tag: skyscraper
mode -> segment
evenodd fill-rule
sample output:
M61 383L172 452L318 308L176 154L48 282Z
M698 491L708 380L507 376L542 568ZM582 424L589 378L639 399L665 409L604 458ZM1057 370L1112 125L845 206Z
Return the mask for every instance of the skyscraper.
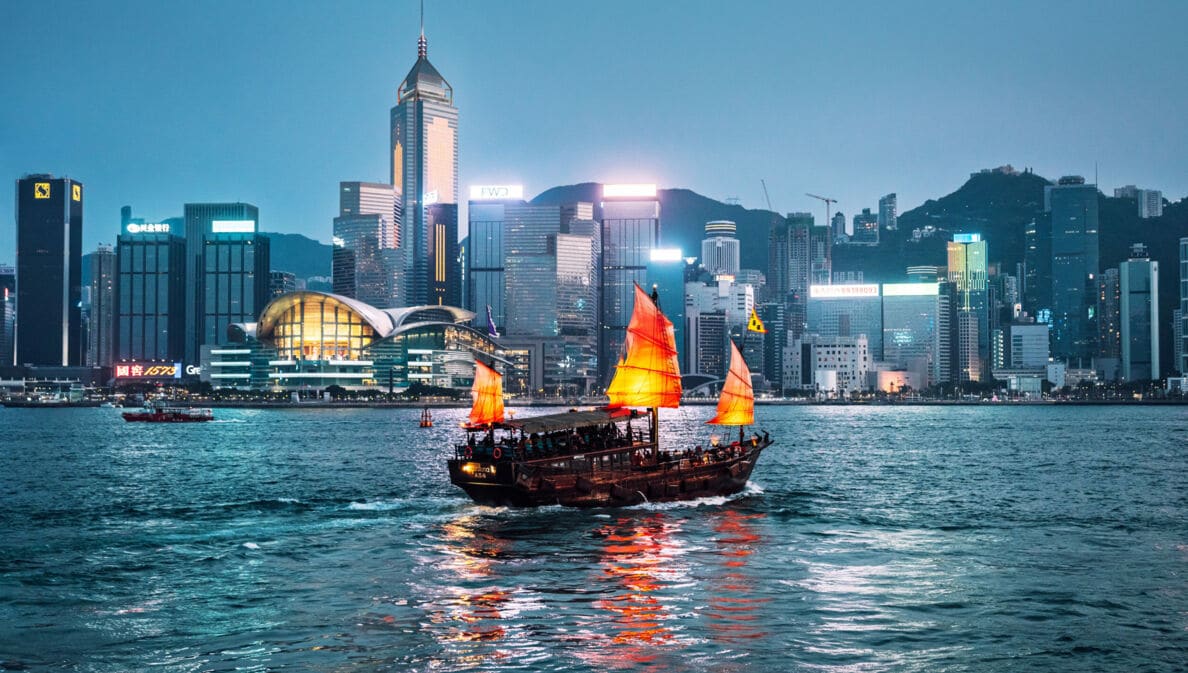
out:
M1122 378L1126 381L1145 381L1160 378L1159 339L1158 262L1151 260L1145 245L1137 244L1132 247L1130 258L1119 265L1121 284L1121 314Z
M829 337L853 337L864 336L867 340L871 360L881 360L883 353L883 325L882 302L879 284L853 284L848 285L814 285L810 287L807 308L807 333Z
M0 265L0 367L10 366L14 364L14 350L16 315L16 272L15 267Z
M46 174L33 174L16 180L17 232L16 303L19 313L16 324L16 364L40 366L79 366L83 363L86 346L82 338L83 328L81 311L82 289L81 260L83 213L83 185L79 182Z
M227 327L233 323L254 322L268 300L270 277L269 240L258 233L258 210L254 205L243 203L193 203L184 205L187 265L187 312L185 358L186 362L198 362L202 345L224 343Z
M701 244L701 263L711 275L725 275L736 276L740 269L740 243L736 235L737 227L733 221L720 220L707 222L705 226L705 237Z
M171 222L145 223L142 218L123 217L124 224L116 245L116 263L117 273L114 330L114 361L181 361L185 358L187 307L187 250L185 240L175 231ZM198 360L185 360L196 365Z
M958 337L956 341L958 350L957 357L960 381L978 381L985 380L990 359L990 346L991 338L989 316L988 275L988 261L987 244L979 234L955 234L947 246L948 263L947 280L955 286ZM965 348L973 348L972 352L964 352ZM969 318L963 318L961 314L968 314Z
M832 230L835 243L846 243L850 240L846 230L846 219L844 213L839 211L833 215L830 224Z
M878 214L872 214L870 208L864 208L860 214L853 215L853 231L850 241L853 244L868 245L878 245L879 241L879 219Z
M660 205L655 184L607 184L603 188L601 232L602 254L602 289L600 301L601 332L599 338L599 381L604 384L609 382L609 376L619 358L634 305L634 283L648 288L647 269L652 248L657 247L660 237Z
M116 255L110 245L100 244L97 250L92 254L90 286L91 302L89 318L87 363L92 366L111 366L113 356L113 330L115 291L115 271Z
M884 196L879 199L878 225L881 230L886 230L893 231L897 229L897 196L895 192Z
M391 308L403 305L401 280L403 276L403 261L398 252L399 230L396 218L399 201L397 193L391 185L360 182L342 182L339 189L340 199L339 215L333 219L332 286L334 293L354 298L380 308Z
M1098 278L1098 292L1096 312L1097 342L1097 358L1102 359L1110 359L1116 361L1121 357L1121 346L1120 335L1121 325L1120 312L1121 294L1119 269L1111 268L1102 272Z
M481 328L487 325L487 311L489 306L491 318L498 328L503 329L506 323L505 302L506 272L504 258L504 236L509 208L522 208L528 206L523 200L523 188L519 185L500 185L496 186L471 186L468 207L468 241L466 281L467 308L475 313L475 326Z
M1181 343L1182 361L1176 364L1182 374L1188 374L1188 237L1179 238L1179 264L1180 268L1179 281L1179 304L1182 322L1181 327Z
M884 284L882 288L883 332L883 360L917 373L926 386L948 383L950 371L950 335L948 296L940 291L940 282L916 282L911 283Z
M453 102L453 89L428 60L426 39L422 30L418 43L418 59L398 89L397 103L390 112L391 183L399 189L402 204L400 218L400 245L403 252L406 289L405 302L409 305L446 303L450 287L457 286L460 295L460 273L456 263L456 245L458 189L458 111ZM453 256L448 256L451 246L442 238L454 230ZM454 205L454 209L442 208L430 213L428 207L434 204Z
M1045 205L1051 216L1052 339L1052 354L1058 358L1087 359L1094 354L1096 331L1090 320L1090 309L1095 303L1096 297L1087 296L1086 289L1099 272L1098 213L1098 193L1096 185L1087 185L1081 176L1061 177L1057 185L1045 187Z

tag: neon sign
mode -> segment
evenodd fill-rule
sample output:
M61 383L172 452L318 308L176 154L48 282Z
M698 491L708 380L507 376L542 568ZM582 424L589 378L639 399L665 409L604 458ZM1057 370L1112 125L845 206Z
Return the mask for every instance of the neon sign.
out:
M181 362L169 363L156 363L122 362L114 365L114 377L123 379L142 378L181 378L183 368Z
M852 285L810 285L810 298L827 299L879 297L879 286L875 284L854 284Z
M158 233L170 233L170 224L166 223L152 223L148 224L130 223L126 227L126 233L131 234Z
M523 197L523 185L478 185L470 187L470 200L521 200Z
M223 220L215 220L211 222L211 229L212 233L254 233L256 230L256 222L251 220L235 220L231 221Z

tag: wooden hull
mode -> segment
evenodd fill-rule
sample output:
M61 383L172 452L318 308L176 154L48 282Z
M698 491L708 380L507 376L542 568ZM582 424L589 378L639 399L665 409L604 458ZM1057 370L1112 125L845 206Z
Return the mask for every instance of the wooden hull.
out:
M497 506L534 506L557 505L576 507L608 507L636 505L646 502L670 502L736 494L744 489L762 451L770 445L771 441L749 448L740 456L703 465L689 465L687 460L656 465L605 470L558 471L508 460L501 461L453 459L448 461L451 482L463 489L476 503Z

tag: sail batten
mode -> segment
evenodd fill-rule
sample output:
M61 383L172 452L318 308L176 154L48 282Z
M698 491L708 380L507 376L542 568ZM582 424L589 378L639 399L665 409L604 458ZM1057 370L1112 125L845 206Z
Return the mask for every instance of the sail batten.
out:
M473 403L468 420L470 426L483 426L504 421L504 405L502 389L502 375L491 367L481 362L476 360L475 365L475 376L472 388Z
M612 407L655 407L678 408L682 390L673 323L659 310L655 302L636 283L634 309L627 331L624 357L617 365L615 375L606 391Z
M740 426L750 425L754 424L754 394L749 370L738 347L732 342L730 367L720 395L715 417L706 422L710 424Z

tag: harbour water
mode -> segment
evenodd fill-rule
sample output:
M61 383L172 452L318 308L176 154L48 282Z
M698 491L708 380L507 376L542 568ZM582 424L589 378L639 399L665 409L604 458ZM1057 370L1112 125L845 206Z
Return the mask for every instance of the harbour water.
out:
M734 498L609 510L511 509L475 507L447 481L443 461L463 410L435 410L436 428L421 430L416 409L217 410L215 423L178 425L125 424L114 409L0 409L0 670L133 671L940 671L1166 671L1188 667L1188 409L1153 407L838 407L760 407L757 416L779 443L764 453L748 491ZM708 407L663 412L669 444L706 442Z

